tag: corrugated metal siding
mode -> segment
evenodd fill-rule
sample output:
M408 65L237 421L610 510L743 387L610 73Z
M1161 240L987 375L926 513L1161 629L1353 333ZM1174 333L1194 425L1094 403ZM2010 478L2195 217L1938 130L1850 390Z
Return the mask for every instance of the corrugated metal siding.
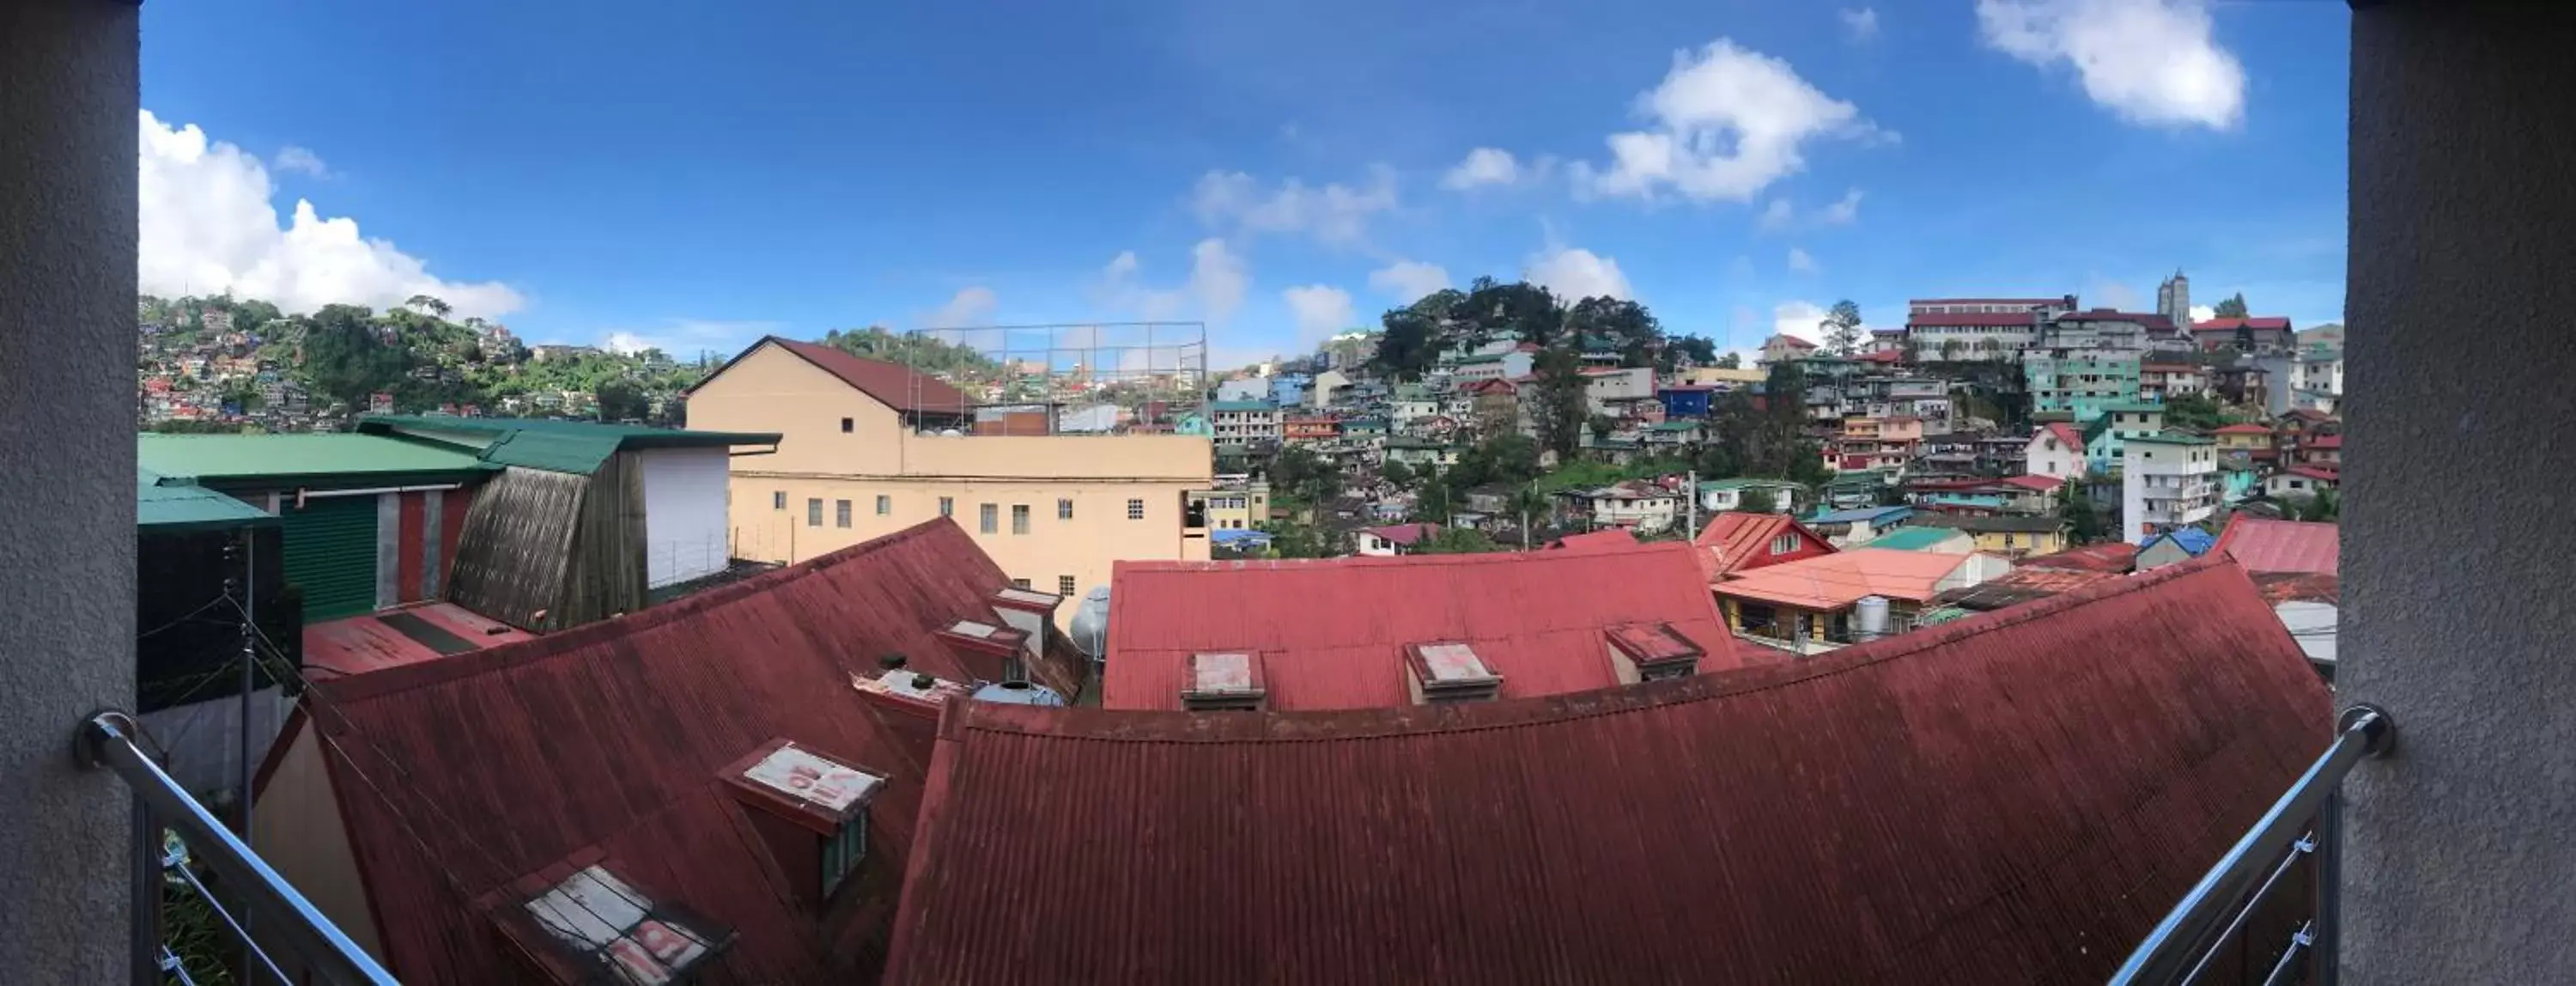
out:
M414 492L399 494L399 509L396 528L397 564L394 581L395 603L423 600L420 562L424 548L425 499L435 493Z
M645 505L640 452L615 453L589 479L582 498L578 526L573 540L571 566L549 622L553 628L574 626L645 608L648 574L645 553Z
M286 578L302 590L305 620L316 621L369 612L376 606L378 507L374 496L310 498L299 508L290 501L282 505Z
M561 625L551 621L573 562L574 537L589 476L510 467L481 487L469 506L459 538L448 599L472 610L523 628L545 630Z
M956 675L933 631L962 618L991 619L987 598L1008 580L961 529L941 519L792 567L687 597L635 615L506 646L315 683L326 702L312 721L338 744L325 754L371 907L383 920L388 965L407 984L472 984L532 981L491 923L489 892L590 846L601 849L639 883L743 936L703 977L707 983L835 984L871 981L882 962L931 748L919 722L889 729L883 712L852 693L849 675L875 672L879 655L900 652L929 674ZM775 737L794 739L891 778L870 810L871 848L862 876L820 916L800 905L715 772Z
M1192 653L1231 650L1262 651L1270 708L1282 711L1386 707L1411 703L1400 649L1407 644L1463 639L1503 678L1503 697L1529 697L1617 685L1603 630L1626 623L1667 622L1705 650L1704 672L1766 657L1727 634L1690 545L1668 542L1616 548L1489 555L1441 555L1274 562L1120 562L1114 567L1110 639L1102 706L1121 709L1179 709Z
M2241 570L2202 561L1802 662L1592 693L1447 708L1217 715L963 705L944 720L887 983L1871 983L1942 984L2097 983L2318 753L2331 727L2331 699Z

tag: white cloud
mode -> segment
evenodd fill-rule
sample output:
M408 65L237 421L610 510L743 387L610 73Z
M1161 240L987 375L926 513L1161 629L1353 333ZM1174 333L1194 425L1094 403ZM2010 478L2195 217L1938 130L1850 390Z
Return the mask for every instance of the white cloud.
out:
M1569 303L1590 297L1603 296L1619 299L1632 299L1633 295L1629 282L1613 259L1596 255L1587 250L1552 246L1527 259L1522 273L1525 279L1545 287L1559 298Z
M2192 305L2189 310L2189 316L2195 322L2209 320L2215 318L2215 310L2213 306L2205 305Z
M2236 56L2217 44L2206 0L1978 0L1977 9L1981 38L1987 45L2026 62L2043 67L2063 61L2075 70L2088 97L2125 119L2140 124L2232 128L2242 119L2246 75Z
M1879 28L1877 15L1874 8L1863 7L1858 9L1842 9L1837 14L1844 27L1848 38L1855 43L1864 43L1876 38Z
M1374 215L1393 210L1398 205L1393 170L1381 167L1374 169L1368 185L1355 187L1333 182L1314 189L1291 177L1272 189L1245 172L1209 171L1195 185L1191 199L1194 212L1210 228L1230 228L1247 234L1305 233L1328 245L1350 245L1366 240L1367 224Z
M1805 273L1816 273L1819 268L1812 256L1801 248L1792 246L1788 252L1786 263L1790 271Z
M988 321L998 303L997 294L984 286L971 286L960 290L944 305L932 313L925 321L925 327L940 328L978 326ZM1133 261L1132 254L1122 254L1122 258Z
M1448 274L1442 266L1425 262L1400 259L1369 274L1369 286L1393 297L1398 301L1409 304L1427 295L1451 287L1451 282Z
M1597 194L1651 199L1667 189L1693 201L1749 201L1772 183L1804 168L1803 144L1817 138L1896 139L1865 120L1851 103L1832 99L1799 77L1788 62L1739 47L1723 37L1698 52L1677 52L1672 70L1656 88L1639 96L1637 110L1653 129L1615 134L1606 139L1614 158L1605 172L1579 162L1574 166L1578 184Z
M281 171L301 172L316 178L331 178L333 174L324 161L311 150L298 146L289 145L281 148L273 158L274 166Z
M1282 296L1292 313L1297 329L1298 344L1302 347L1315 345L1334 334L1351 327L1355 321L1352 299L1349 293L1339 288L1322 285L1309 285L1284 289Z
M751 342L780 328L780 323L771 321L674 318L651 327L614 329L600 335L595 343L602 348L621 353L635 353L647 349L659 349L675 360L693 359L702 351L712 351L720 358L730 356L748 347Z
M1774 306L1772 333L1787 335L1821 345L1824 340L1819 324L1829 312L1826 308L1805 300L1792 300Z
M1759 228L1766 231L1776 231L1786 229L1794 223L1795 213L1793 204L1786 198L1770 200L1756 221Z
M1849 189L1842 198L1820 210L1817 216L1819 222L1829 225L1848 225L1856 220L1859 206L1864 194L1860 189Z
M1149 321L1171 320L1193 311L1200 320L1213 324L1228 322L1241 304L1251 281L1247 265L1229 250L1222 239L1210 237L1194 246L1191 276L1184 285L1173 288L1152 288L1134 282L1141 269L1141 261L1133 251L1123 251L1104 267L1096 301L1108 307L1132 312Z
M1510 152L1496 148L1480 147L1471 150L1459 164L1448 170L1441 182L1442 187L1455 190L1466 190L1487 185L1512 185L1522 177L1519 164Z
M1113 282L1122 280L1136 272L1140 264L1139 258L1133 250L1120 252L1104 269L1104 277Z
M423 261L401 252L388 240L362 238L354 218L322 218L309 201L297 200L290 221L282 228L271 200L276 191L262 163L233 144L210 140L195 124L172 129L147 110L139 112L139 289L161 295L233 293L236 297L265 299L290 312L307 312L335 302L388 308L423 293L450 303L458 316L498 316L522 308L525 300L516 290L498 282L450 282L430 275Z

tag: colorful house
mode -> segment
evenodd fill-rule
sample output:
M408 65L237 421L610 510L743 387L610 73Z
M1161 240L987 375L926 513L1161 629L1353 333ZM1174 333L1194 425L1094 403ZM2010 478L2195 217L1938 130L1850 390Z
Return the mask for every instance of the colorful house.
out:
M1856 642L1858 607L1864 598L1876 597L1888 603L1887 633L1901 632L1921 608L1942 591L1974 585L1993 575L1969 556L1862 547L1737 573L1712 585L1729 627L1759 643L1804 654Z

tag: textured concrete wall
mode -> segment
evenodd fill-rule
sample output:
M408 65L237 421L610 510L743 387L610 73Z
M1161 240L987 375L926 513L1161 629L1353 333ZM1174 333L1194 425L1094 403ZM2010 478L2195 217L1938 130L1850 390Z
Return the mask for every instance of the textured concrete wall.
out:
M128 793L111 774L76 772L69 754L72 726L92 709L133 702L134 617L133 297L136 284L138 45L136 5L95 0L18 0L0 4L0 515L8 527L0 545L0 746L0 881L10 900L0 917L0 981L39 983L115 983L126 978Z
M2567 382L2576 372L2576 181L2576 60L2567 54L2576 19L2568 4L2426 1L2367 6L2353 16L2351 122L2348 464L2344 524L2344 700L2384 704L2400 724L2398 755L2355 771L2343 905L2347 984L2576 983L2576 700L2576 595L2567 588L2576 526L2530 522L2576 470L2576 395Z

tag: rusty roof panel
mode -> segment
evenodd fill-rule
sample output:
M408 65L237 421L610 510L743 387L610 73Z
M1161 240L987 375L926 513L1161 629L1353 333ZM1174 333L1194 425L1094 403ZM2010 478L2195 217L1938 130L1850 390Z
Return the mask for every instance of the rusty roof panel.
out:
M2250 573L2294 572L2327 575L2339 575L2339 527L2334 524L2263 519L2240 512L2232 517L2216 545L2214 551L2231 555Z
M1805 661L1625 688L1460 706L1224 716L964 704L947 711L885 981L896 984L1329 982L1739 982L1975 984L2099 981L2326 744L2333 710L2327 692L2275 619L2240 569L2199 560Z

